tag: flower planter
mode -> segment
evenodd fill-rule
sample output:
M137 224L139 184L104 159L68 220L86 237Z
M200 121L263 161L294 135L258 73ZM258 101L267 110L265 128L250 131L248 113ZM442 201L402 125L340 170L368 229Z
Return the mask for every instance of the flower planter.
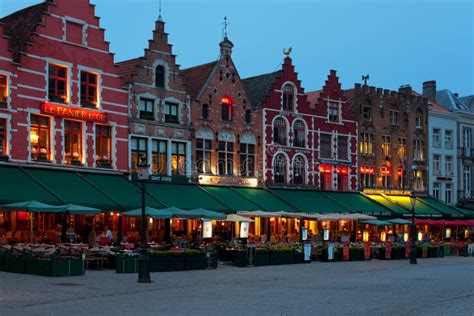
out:
M248 259L247 254L245 251L237 251L235 255L234 261L234 265L240 267L247 267L248 263Z
M154 256L150 256L150 272L173 271L179 271L185 269L185 258L184 254L178 254L174 255Z
M58 259L53 257L50 261L51 265L51 276L56 277L79 276L85 275L85 269L84 262L81 258L73 259Z
M0 253L0 271L4 271L4 259L5 255L4 253Z
M428 258L433 258L442 257L441 251L440 250L441 248L437 246L428 246Z
M364 253L364 248L350 248L349 251L349 260L352 261L363 261L365 260ZM385 251L384 251L384 255L385 255ZM383 248L384 250L385 250L385 248Z
M255 266L263 266L270 265L270 253L266 251L258 251L256 252L255 261Z
M6 254L4 258L4 271L6 272L21 273L25 273L25 271L26 261L24 256L13 256L9 254Z
M117 255L115 257L116 273L137 273L138 271L138 262L137 257L134 257Z
M51 274L51 260L49 259L43 259L35 258L30 255L26 256L25 263L25 273L28 274L44 276L50 276Z
M295 262L295 256L293 250L292 252L288 252L284 251L286 252L271 252L270 255L270 263L271 265L290 264L294 264Z
M401 259L406 259L405 256L405 248L401 247L393 247L392 250L392 254L391 258L394 260Z
M304 258L304 253L300 252L295 252L295 256L294 254L295 259L295 263L308 263L311 261L305 261Z
M450 245L446 244L444 246L444 256L450 256L451 254L451 249Z
M205 253L201 254L185 255L185 270L194 270L205 269L206 263L206 257Z

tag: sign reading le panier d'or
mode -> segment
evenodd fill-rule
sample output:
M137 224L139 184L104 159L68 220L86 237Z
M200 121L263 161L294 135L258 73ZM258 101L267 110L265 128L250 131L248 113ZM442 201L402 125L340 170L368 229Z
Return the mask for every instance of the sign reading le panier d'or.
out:
M107 114L96 110L86 109L54 104L45 102L41 104L41 113L57 116L74 119L97 122L98 123L107 123Z

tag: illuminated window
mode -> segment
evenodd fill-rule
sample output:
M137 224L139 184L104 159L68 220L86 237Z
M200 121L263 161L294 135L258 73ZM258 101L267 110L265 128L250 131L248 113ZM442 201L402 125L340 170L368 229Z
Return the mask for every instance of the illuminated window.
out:
M8 155L7 148L7 123L6 119L1 119L0 117L0 156L4 156Z
M145 138L132 137L131 140L131 162L132 172L137 172L139 167L143 168L147 166L148 162L147 151L147 139Z
M332 135L330 134L321 134L320 137L320 157L323 158L332 159Z
M203 104L202 108L202 112L201 116L203 120L204 118L206 121L209 117L209 105L207 104Z
M274 120L273 125L273 142L280 145L287 146L287 126L286 121L281 117L279 117Z
M234 174L233 167L233 158L234 154L233 149L233 142L222 141L218 141L218 171L219 175L232 175Z
M96 166L104 168L111 168L112 157L111 152L111 127L103 125L96 125L95 131L96 143Z
M359 144L359 150L360 154L365 155L374 155L374 144L375 146L374 139L374 134L370 133L362 132L364 133L360 133Z
M401 158L406 158L406 153L407 149L406 144L406 138L400 137L398 140L398 148L397 153L398 151L398 156Z
M387 157L391 156L391 137L386 135L383 135L382 138L382 146L381 144L382 155L383 157Z
M203 139L197 138L196 141L196 159L197 169L199 173L210 174L211 172L211 164L212 144L212 140L207 139Z
M251 112L248 108L245 112L245 122L246 124L250 124L252 121Z
M50 161L50 121L49 117L40 116L32 114L30 124L30 133L31 155L31 159L37 161Z
M296 120L293 125L293 146L298 147L304 148L305 146L306 132L304 122L301 120Z
M169 123L173 123L175 124L179 123L179 119L178 112L179 105L175 103L165 102L164 108L165 118L165 122Z
M80 89L81 105L87 107L96 107L98 98L98 75L96 74L84 71L81 71L81 80Z
M253 177L255 174L255 146L256 145L252 144L241 143L240 146L239 158L240 166L240 172L241 176L246 177Z
M49 64L48 79L48 97L49 101L60 103L66 103L67 93L67 75L68 69L65 67L53 64Z
M151 99L141 98L139 100L139 118L142 119L150 120L154 120L154 100Z
M331 191L333 188L333 184L332 173L333 167L329 165L321 165L320 168L320 186L321 190Z
M360 169L360 176L361 186L364 188L374 188L376 183L375 182L375 169L374 167L366 166L361 166Z
M155 86L160 88L164 88L165 86L165 70L164 66L160 65L158 65L155 70Z
M282 106L283 110L288 111L293 111L294 99L294 88L292 85L288 84L286 84L283 88L283 95L282 102L283 102Z
M161 140L152 140L152 173L154 174L165 175L167 174L167 151L168 153L167 146L167 141Z
M293 163L293 183L296 184L305 184L305 159L301 156L299 155L294 158Z
M340 111L339 104L338 102L328 101L328 118L329 122L333 122L338 123L340 122Z
M82 164L82 130L80 122L65 120L64 134L65 152L65 160L66 164L73 165L78 165Z
M172 142L171 147L172 171L172 175L186 175L186 143L176 142Z
M337 159L342 160L349 160L349 153L348 146L349 148L348 141L348 137L346 136L338 136L337 139Z
M424 191L425 189L425 171L421 170L415 170L414 173L414 182L413 187L415 191Z
M6 108L7 106L8 87L7 80L7 76L5 75L0 75L0 108Z
M286 157L282 154L278 154L274 159L273 171L274 175L274 183L284 183L286 182L287 174L287 162Z

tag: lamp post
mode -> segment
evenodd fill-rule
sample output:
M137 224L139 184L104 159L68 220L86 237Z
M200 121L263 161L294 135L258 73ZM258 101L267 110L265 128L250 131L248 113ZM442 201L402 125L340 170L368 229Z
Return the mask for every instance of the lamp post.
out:
M410 201L412 208L412 216L411 235L410 260L410 264L417 264L416 242L416 234L415 215L416 195L412 192L410 196Z
M151 283L150 270L150 260L147 251L147 227L146 204L146 189L144 184L137 181L141 191L141 236L140 257L138 261L139 264L138 269L138 283Z

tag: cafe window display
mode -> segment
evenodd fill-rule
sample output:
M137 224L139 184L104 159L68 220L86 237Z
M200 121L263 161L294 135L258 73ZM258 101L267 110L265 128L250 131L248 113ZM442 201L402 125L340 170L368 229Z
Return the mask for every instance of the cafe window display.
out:
M4 75L0 75L0 108L4 108L7 107L8 88L7 81L7 76Z
M167 141L163 140L152 140L152 173L155 174L166 175L167 173Z
M132 137L131 142L131 160L132 172L137 172L139 167L146 167L148 162L147 151L147 139L145 138Z
M66 164L71 165L77 165L81 164L82 160L82 128L80 122L65 120L64 125L65 123L64 132L65 159Z
M172 174L175 175L185 175L186 173L186 145L185 143L177 142L172 142L171 146L172 152L171 151L172 167Z
M31 155L31 159L37 161L46 161L50 160L51 151L50 144L50 121L49 117L42 116L36 115L31 115L30 126L30 133Z
M4 156L8 154L7 149L7 123L6 119L0 119L0 156Z
M98 167L106 167L110 168L112 160L111 157L111 127L102 125L96 125L96 163Z

